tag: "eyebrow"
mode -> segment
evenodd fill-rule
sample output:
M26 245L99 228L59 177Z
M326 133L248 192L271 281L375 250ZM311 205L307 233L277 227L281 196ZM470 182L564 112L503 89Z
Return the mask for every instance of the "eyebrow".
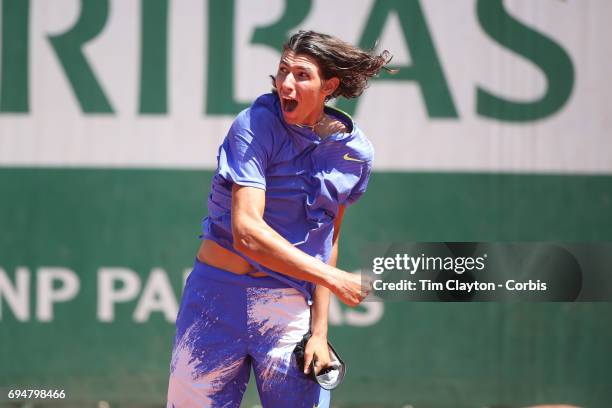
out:
M312 68L302 65L293 65L293 68L295 68L310 72L313 72ZM281 60L280 63L290 67L292 66L285 60Z

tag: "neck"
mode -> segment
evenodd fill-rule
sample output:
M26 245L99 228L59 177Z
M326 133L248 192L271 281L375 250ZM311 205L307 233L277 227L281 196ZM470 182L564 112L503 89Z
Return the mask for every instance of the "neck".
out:
M296 124L296 126L304 128L309 128L314 131L315 128L323 123L325 119L325 114L323 109L321 109L318 116L316 117L319 119L313 120L312 123ZM310 122L312 121L307 121Z

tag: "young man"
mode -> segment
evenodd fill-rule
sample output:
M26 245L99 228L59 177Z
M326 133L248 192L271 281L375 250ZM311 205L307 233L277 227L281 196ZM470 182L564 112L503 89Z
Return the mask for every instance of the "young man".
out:
M274 81L274 92L259 97L252 106L238 115L219 150L217 170L213 179L208 204L209 212L203 223L203 241L185 288L177 320L168 394L168 407L239 407L253 365L259 394L264 407L328 407L330 394L305 375L313 358L317 372L328 365L330 359L327 344L327 319L330 291L346 304L355 307L365 296L360 277L335 268L339 233L345 208L359 198L366 188L372 165L373 150L370 143L348 115L324 105L327 100L340 96L350 98L360 96L367 84L367 80L378 73L390 59L388 52L374 55L330 36L310 31L300 31L286 42ZM292 351L309 330L312 334L305 351L306 367L304 373L298 368Z

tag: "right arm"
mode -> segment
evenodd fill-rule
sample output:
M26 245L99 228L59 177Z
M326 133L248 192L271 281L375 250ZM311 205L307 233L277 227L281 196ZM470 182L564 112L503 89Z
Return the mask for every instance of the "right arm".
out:
M267 224L263 218L265 206L265 190L257 188L233 184L232 189L232 213L231 213L234 248L255 261L273 270L286 275L327 287L343 302L350 306L356 306L367 294L362 292L360 276L346 272L325 263L307 254L295 247Z

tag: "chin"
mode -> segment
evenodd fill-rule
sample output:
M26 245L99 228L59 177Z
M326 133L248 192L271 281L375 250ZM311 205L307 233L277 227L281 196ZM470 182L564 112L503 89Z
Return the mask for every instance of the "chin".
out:
M289 113L284 111L283 110L283 115L285 122L291 125L295 125L299 123L300 123L298 119L294 114L294 112Z

